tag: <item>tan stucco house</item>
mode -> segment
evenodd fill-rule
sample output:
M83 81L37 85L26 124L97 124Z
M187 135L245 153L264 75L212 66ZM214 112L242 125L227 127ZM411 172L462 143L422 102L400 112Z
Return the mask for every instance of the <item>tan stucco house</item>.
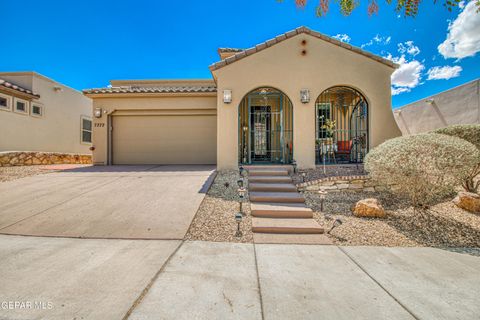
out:
M92 123L92 101L80 92L35 72L0 72L0 154L15 152L45 152L67 154L90 155Z
M300 168L311 168L320 163L361 163L368 150L388 139L401 134L394 119L391 107L390 76L397 66L390 61L304 27L300 27L248 49L222 48L218 50L221 60L210 66L213 80L135 80L111 81L111 87L85 90L84 94L93 99L94 126L93 131L93 160L95 164L217 164L218 169L232 169L241 164L290 164L294 159Z

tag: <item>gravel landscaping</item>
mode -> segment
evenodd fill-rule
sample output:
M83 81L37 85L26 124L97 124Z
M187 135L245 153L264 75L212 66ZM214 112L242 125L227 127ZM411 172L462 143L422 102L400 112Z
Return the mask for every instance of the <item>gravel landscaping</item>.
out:
M4 182L13 180L25 177L41 174L48 172L48 170L42 169L42 166L12 166L10 167L0 167L0 182Z
M235 233L237 228L237 223L234 218L239 209L239 202L237 181L239 177L238 171L227 171L218 173L211 187L200 206L185 238L185 239L190 240L217 241L222 242L253 242L253 234L251 230L251 220L249 204L244 202L243 211L246 215L242 220L241 225L241 229L243 233L243 237L235 237Z
M440 203L426 210L418 210L414 212L407 202L388 193L343 191L345 192L328 193L324 205L324 214L320 213L321 199L317 192L304 192L307 204L315 211L315 217L319 223L329 228L335 219L341 219L343 224L332 231L330 237L335 244L342 245L406 246L461 247L480 247L480 216L458 208L450 200ZM372 197L380 200L387 213L387 217L382 219L376 218L361 218L353 216L351 212L351 206L359 200Z
M340 219L343 223L328 235L336 245L397 246L403 247L426 246L449 248L449 250L463 250L463 248L480 248L480 216L458 208L449 200L438 204L426 210L417 210L415 213L406 200L397 197L387 192L372 192L342 191L328 193L324 205L324 213L320 213L321 201L318 192L308 191L303 193L306 199L306 203L314 212L314 218L328 230L336 219ZM251 231L251 220L249 203L244 203L244 211L246 215L241 222L243 237L235 237L236 223L233 216L239 211L237 185L238 171L218 172L213 184L201 204L186 236L186 240L195 240L229 242L253 242L253 235ZM351 208L357 201L365 198L377 198L388 213L386 218L362 218L353 216Z

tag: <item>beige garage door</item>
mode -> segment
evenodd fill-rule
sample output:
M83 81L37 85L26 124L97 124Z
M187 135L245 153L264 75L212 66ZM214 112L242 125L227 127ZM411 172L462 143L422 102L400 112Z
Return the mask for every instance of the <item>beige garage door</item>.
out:
M113 116L112 146L113 164L216 164L216 115L206 115L136 115L134 116Z

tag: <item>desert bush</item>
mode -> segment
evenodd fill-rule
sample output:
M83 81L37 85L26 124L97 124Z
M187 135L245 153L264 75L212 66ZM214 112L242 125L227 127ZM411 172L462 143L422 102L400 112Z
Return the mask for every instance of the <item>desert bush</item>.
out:
M438 134L430 133L395 138L387 141L370 151L367 155L365 161L365 169L378 184L392 186L391 190L399 195L408 197L414 207L428 205L452 193L456 187L468 176L473 166L477 163L480 156L480 151L472 144L460 138Z
M454 125L439 129L432 132L442 134L443 134L460 138L465 140L473 144L480 150L480 125L476 124L472 124L468 125ZM469 175L462 183L462 185L466 191L475 193L479 191L480 185L480 180L474 180L480 173L480 158L479 161L472 169Z
M469 125L453 125L438 129L433 131L433 133L443 134L460 138L465 140L475 145L480 150L480 124L471 124Z

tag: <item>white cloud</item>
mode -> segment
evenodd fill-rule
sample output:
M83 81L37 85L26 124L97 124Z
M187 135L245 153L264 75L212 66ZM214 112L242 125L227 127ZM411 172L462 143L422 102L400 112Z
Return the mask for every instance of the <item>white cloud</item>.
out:
M372 39L368 42L361 45L361 49L362 48L376 44L381 45L385 45L389 44L391 40L391 36L381 36L378 34L376 34L373 39Z
M403 55L400 58L392 60L400 65L400 66L392 75L391 79L394 86L399 87L404 87L413 88L417 86L420 82L421 77L421 73L425 68L423 64L417 60L407 61Z
M460 9L464 9L465 5L465 1L460 1L458 4L458 5Z
M444 58L454 58L461 59L467 57L473 56L480 51L480 13L477 13L477 7L475 3L477 1L469 1L462 11L453 22L449 23L447 36L445 41L438 46L438 51L442 54Z
M399 88L392 87L391 89L391 93L392 95L396 95L400 94L404 92L408 92L412 89L404 87L397 87Z
M392 88L392 95L397 95L404 92L408 92L420 84L421 74L425 67L420 61L413 59L415 60L408 61L403 53L400 57L393 57L390 53L386 58L400 65L398 69L395 70L391 77Z
M387 54L384 58L391 60L399 65L399 66L393 73L391 77L391 82L392 86L391 89L392 95L397 95L405 92L409 92L414 88L421 85L422 73L425 68L424 61L420 61L414 58L421 51L418 46L415 45L413 41L409 40L402 43L397 43L397 49L399 56L394 57L391 53L387 52Z
M351 41L351 38L346 34L338 34L332 37L343 42L347 42L347 43Z
M415 46L413 41L410 40L403 43L398 43L398 52L402 54L408 53L409 54L413 56L415 56L419 54L420 52L420 50L418 46Z
M430 68L427 73L429 78L426 80L434 80L447 79L447 80L451 78L458 77L463 69L462 68L461 66L444 66L442 67L437 66Z

